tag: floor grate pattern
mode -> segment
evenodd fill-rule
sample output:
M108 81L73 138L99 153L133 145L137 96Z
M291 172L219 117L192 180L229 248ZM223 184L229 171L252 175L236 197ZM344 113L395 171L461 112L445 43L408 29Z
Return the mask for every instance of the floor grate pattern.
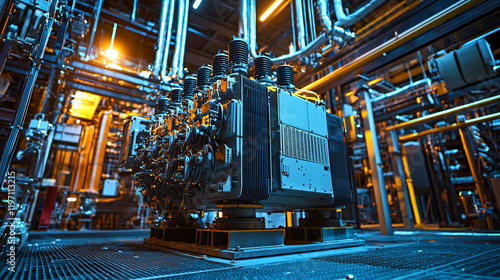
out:
M162 251L158 251L121 242L108 242L104 243L78 244L56 243L40 244L24 247L20 252L15 274L5 269L0 272L0 279L107 279L136 279L203 271L226 268L226 265L210 262L203 259Z

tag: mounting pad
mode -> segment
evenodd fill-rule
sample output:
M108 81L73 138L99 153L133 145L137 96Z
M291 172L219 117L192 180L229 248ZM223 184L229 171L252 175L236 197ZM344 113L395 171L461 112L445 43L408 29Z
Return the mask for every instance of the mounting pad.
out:
M190 243L174 241L165 241L153 238L145 238L144 243L156 245L173 249L179 250L226 259L234 260L263 257L287 254L309 252L323 250L337 249L350 247L361 246L365 245L365 241L356 239L348 239L325 242L317 242L305 244L286 245L262 247L247 249L235 249L233 250L223 249Z

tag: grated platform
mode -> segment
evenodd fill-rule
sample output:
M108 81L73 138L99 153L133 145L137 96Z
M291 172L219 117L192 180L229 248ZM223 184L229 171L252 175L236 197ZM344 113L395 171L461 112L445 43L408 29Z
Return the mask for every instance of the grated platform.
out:
M251 259L230 261L211 257L194 256L172 250L165 250L153 245L141 244L141 242L66 240L54 242L46 241L25 246L18 254L17 273L11 273L5 267L0 272L0 279L161 279L165 278L186 279L425 279L500 279L500 237L450 237L426 235L402 236L382 236L378 234L360 233L358 236L366 237L370 241L367 246Z

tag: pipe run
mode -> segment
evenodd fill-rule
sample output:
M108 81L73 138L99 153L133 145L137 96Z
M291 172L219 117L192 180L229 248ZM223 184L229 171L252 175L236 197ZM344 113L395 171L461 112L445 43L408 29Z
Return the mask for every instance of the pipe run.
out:
M162 9L161 13L160 22L159 34L157 42L157 50L154 64L154 68L153 75L156 80L159 76L159 75L161 68L161 63L162 61L165 44L165 31L167 19L168 14L167 16L168 9L170 2L170 0L163 0L162 5Z
M295 52L271 59L274 64L280 64L300 59L300 57L308 55L319 49L320 45L327 43L331 37L337 44L342 45L347 41L352 41L355 37L354 33L348 31L340 27L336 26L331 27L328 33L323 33L306 45L305 40L305 30L303 14L298 12L302 10L302 0L294 0L297 7L295 17L297 22L302 23L301 30L298 27L299 37L299 50ZM241 0L240 13L240 33L244 32L242 38L246 40L249 44L249 49L250 55L254 58L258 56L257 51L258 47L256 41L256 17L255 0ZM322 5L326 10L326 3ZM325 0L317 2L325 2ZM304 37L301 38L302 34Z
M305 36L306 38L305 31L304 15L303 6L303 1L301 0L294 0L295 2L296 11L295 13L296 19L295 17L297 29L298 38L297 36L298 46L299 44L298 49L299 51L305 48L306 46ZM254 1L256 0L251 0Z
M417 139L421 137L429 135L438 133L445 132L465 127L495 120L500 118L500 113L495 113L493 114L487 115L467 120L442 127L439 127L431 129L416 133L414 133L398 137L399 142L406 142Z
M457 114L465 111L474 109L482 107L496 102L500 102L500 95L496 95L491 97L474 102L436 113L402 123L390 126L385 129L387 130L398 129L402 129L418 125L427 123L432 121L441 119L448 116Z
M177 29L175 45L174 58L173 60L171 76L181 79L183 75L183 64L185 49L185 42L187 29L188 19L189 4L189 0L179 0L178 16Z
M349 15L345 14L342 3L342 0L333 0L335 12L337 19L335 25L341 26L348 27L352 25L360 20L366 16L386 1L384 0L372 0L364 6L360 8L355 12Z
M420 80L409 84L403 87L397 89L391 92L384 94L372 99L372 102L377 102L394 97L405 91L418 86L422 84L427 84L429 87L432 83L431 79L427 78Z
M173 24L174 15L175 11L175 2L177 1L171 1L170 3L168 24L167 31L167 37L165 41L164 53L163 58L161 70L161 77L162 81L166 82L170 80L170 79L167 74L168 62L169 53Z
M375 48L362 55L350 63L333 71L303 88L306 90L317 91L346 75L362 67L368 63L388 52L398 47L435 27L467 10L483 0L461 0L448 7L447 9L441 11L409 29L398 36Z

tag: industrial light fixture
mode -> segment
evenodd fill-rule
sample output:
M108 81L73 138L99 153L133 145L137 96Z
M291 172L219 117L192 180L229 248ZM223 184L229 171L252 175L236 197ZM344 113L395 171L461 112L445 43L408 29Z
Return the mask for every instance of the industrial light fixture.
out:
M198 8L202 1L203 0L196 0L193 4L193 9L197 9Z
M279 5L284 1L282 0L276 0L262 15L259 19L261 20L259 21L264 21Z
M73 98L71 101L71 106L69 111L69 115L78 118L88 119L92 119L96 110L101 99L99 96L87 92L77 91L73 94Z
M117 58L118 54L118 52L117 51L113 49L109 49L106 53L106 55L109 59L114 60Z

